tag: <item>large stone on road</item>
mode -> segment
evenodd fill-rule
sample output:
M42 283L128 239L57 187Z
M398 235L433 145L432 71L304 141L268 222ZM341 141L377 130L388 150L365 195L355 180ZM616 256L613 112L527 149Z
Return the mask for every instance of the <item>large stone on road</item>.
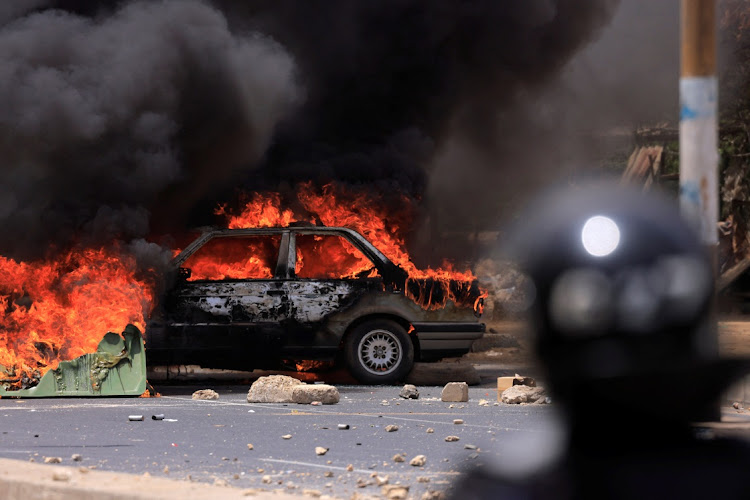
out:
M532 403L543 398L546 398L545 390L541 387L534 387L522 385L516 385L504 390L501 396L501 401L504 403L509 404Z
M444 402L467 402L469 398L468 393L468 384L464 382L451 382L446 384L441 393L441 400Z
M309 404L315 401L319 401L323 404L335 404L339 402L339 392L337 388L333 386L325 384L300 384L292 387L292 402L299 404Z
M418 386L440 386L450 382L459 381L465 382L470 385L478 385L480 382L480 377L473 365L467 363L445 362L437 362L435 363L414 363L413 369L406 378L406 383Z
M251 386L247 396L247 402L252 403L292 403L292 389L297 386L305 384L295 378L283 375L270 375L272 376L261 377L254 382Z

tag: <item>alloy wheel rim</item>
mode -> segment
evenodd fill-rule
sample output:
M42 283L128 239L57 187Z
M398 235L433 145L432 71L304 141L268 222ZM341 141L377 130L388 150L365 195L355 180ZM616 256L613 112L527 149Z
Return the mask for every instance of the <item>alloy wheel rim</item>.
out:
M358 347L358 355L361 365L370 373L380 376L388 374L392 372L398 367L402 352L400 340L393 333L386 330L378 329L368 332L361 340Z

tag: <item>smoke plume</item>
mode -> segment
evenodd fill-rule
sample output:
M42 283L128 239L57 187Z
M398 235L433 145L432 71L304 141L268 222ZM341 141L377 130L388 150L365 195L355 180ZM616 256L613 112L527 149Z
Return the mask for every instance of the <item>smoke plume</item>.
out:
M52 243L69 244L74 236L134 238L154 231L167 232L207 223L217 203L235 200L237 192L264 189L284 190L303 180L321 184L333 180L426 199L425 222L445 205L444 196L453 197L458 220L472 220L471 204L493 193L474 164L491 165L498 173L516 168L501 155L531 145L528 111L547 112L527 107L579 51L598 36L616 11L617 0L440 1L412 0L306 2L297 0L138 1L28 0L0 10L0 144L5 180L0 186L0 228L7 236L0 245L0 253L25 256Z
M292 58L278 43L258 33L232 34L223 13L199 1L132 2L111 11L98 10L94 17L26 2L0 12L0 150L4 178L0 186L0 230L5 235L0 246L0 254L26 257L53 244L69 245L72 238L131 238L148 234L150 214L160 203L174 215L230 177L234 168L255 161L263 154L276 125L300 97Z

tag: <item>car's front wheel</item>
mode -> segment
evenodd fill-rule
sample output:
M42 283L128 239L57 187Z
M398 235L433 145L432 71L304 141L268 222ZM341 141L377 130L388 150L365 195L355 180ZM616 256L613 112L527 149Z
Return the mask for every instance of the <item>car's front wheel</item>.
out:
M362 383L371 384L392 384L404 379L413 366L414 352L414 347L404 328L396 322L385 319L367 321L355 327L345 341L345 357L350 371L354 377Z

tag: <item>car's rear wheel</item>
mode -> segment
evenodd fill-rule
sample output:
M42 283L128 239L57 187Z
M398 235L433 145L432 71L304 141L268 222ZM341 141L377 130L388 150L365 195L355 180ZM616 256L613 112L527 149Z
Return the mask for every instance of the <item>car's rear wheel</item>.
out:
M355 327L345 341L345 357L350 371L354 377L362 383L371 384L392 384L404 379L413 366L414 348L412 343L404 328L396 322L385 319L367 321Z

